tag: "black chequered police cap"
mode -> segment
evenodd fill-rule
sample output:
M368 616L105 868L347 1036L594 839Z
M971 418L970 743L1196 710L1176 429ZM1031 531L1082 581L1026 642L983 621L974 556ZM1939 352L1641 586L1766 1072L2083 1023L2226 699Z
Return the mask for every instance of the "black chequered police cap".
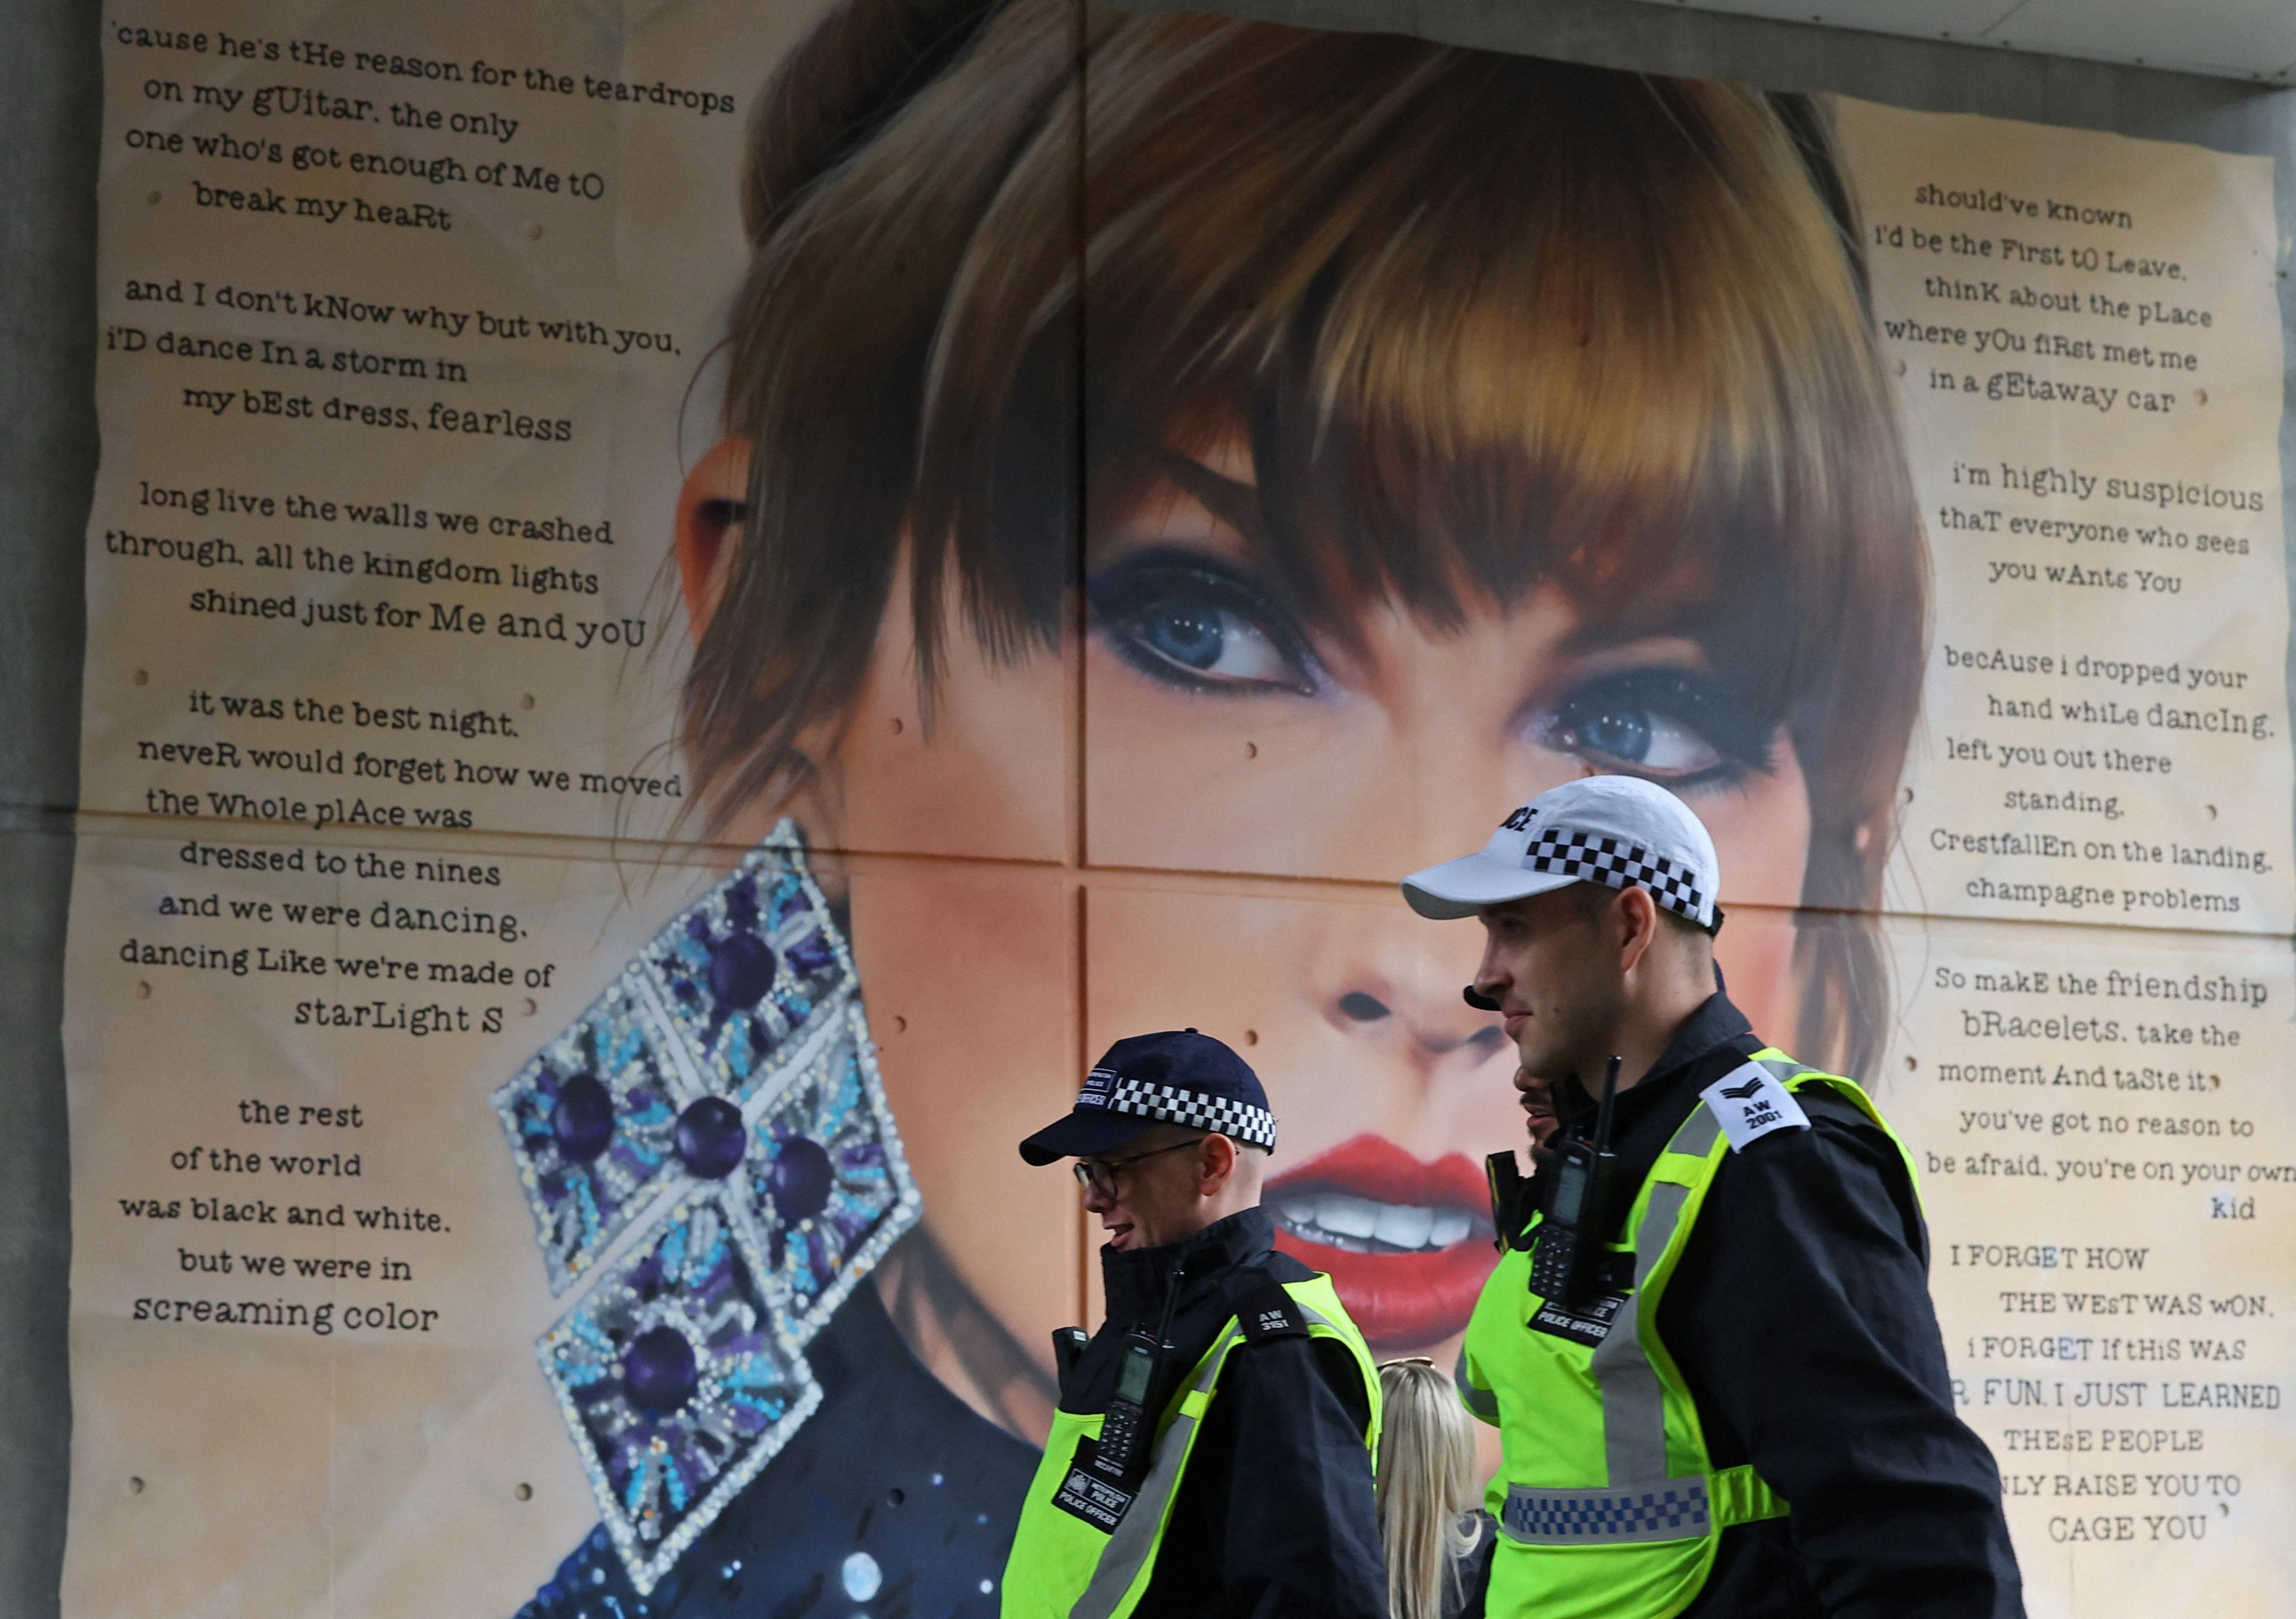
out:
M1023 1158L1039 1165L1067 1157L1096 1157L1115 1149L1157 1121L1218 1133L1272 1153L1276 1141L1276 1122L1258 1077L1242 1058L1222 1042L1191 1028L1129 1037L1117 1042L1089 1072L1070 1113L1021 1143Z

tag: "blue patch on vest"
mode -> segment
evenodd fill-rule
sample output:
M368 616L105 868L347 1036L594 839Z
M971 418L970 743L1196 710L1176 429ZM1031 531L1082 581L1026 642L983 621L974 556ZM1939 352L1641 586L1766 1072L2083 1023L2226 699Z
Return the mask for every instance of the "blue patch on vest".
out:
M1571 1492L1511 1491L1503 1509L1502 1525L1513 1539L1541 1543L1577 1541L1597 1541L1659 1536L1677 1531L1682 1539L1707 1533L1711 1520L1702 1480L1644 1491Z

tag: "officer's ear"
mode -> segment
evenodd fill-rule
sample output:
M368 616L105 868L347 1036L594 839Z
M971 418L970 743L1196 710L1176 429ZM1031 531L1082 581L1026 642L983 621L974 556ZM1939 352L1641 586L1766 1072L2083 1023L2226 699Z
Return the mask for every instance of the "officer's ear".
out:
M1650 892L1638 885L1630 885L1618 891L1610 910L1622 975L1632 973L1651 950L1660 925L1659 910Z
M1217 1196L1228 1183L1238 1167L1238 1149L1235 1143L1225 1135L1212 1132L1202 1139L1198 1160L1200 1196L1209 1198Z

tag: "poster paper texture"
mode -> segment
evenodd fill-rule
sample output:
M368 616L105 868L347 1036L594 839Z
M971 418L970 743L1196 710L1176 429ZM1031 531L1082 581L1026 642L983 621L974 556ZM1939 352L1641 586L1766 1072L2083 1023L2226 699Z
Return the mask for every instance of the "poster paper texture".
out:
M813 32L824 5L528 4L505 7L148 4L106 15L97 389L104 451L89 528L81 827L69 947L75 1418L64 1611L78 1619L838 1612L988 1615L1054 1395L1048 1334L1098 1317L1097 1234L1066 1176L1013 1156L1119 1036L1194 1026L1234 1045L1264 1079L1281 1132L1267 1193L1285 1249L1328 1272L1377 1353L1450 1359L1493 1258L1480 1159L1522 1132L1500 1031L1459 1002L1480 933L1412 916L1393 880L1474 846L1522 798L1586 770L1645 774L1682 793L1716 835L1731 993L1767 1040L1866 1085L1919 1162L1955 1401L1996 1454L2033 1615L2271 1614L2292 1582L2296 1190L2288 601L2278 461L2282 353L2270 164L2184 145L1630 76L1392 39L1018 1L926 46Z

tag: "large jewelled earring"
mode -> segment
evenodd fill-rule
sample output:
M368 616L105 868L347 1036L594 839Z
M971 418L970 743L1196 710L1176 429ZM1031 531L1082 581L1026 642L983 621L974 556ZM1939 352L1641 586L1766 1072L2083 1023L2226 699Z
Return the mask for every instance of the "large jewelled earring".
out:
M727 879L668 924L581 1016L494 1095L534 1218L553 1293L579 1289L570 1308L536 1345L610 1533L637 1592L646 1595L814 1410L822 1395L802 1351L919 1213L919 1198L882 1091L850 953L810 871L795 823L785 820Z

